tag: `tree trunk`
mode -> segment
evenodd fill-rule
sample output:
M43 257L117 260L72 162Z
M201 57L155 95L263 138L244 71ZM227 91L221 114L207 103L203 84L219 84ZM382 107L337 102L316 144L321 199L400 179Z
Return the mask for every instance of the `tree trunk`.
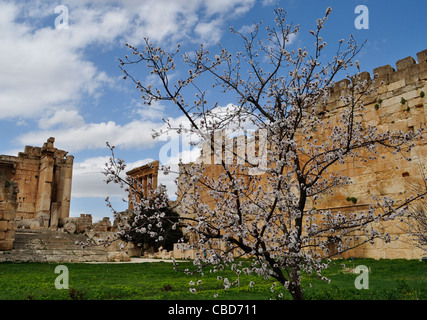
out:
M305 300L303 292L301 288L300 281L299 277L295 274L295 271L293 271L293 276L288 286L286 286L286 285L288 281L283 277L283 273L281 277L276 277L279 281L291 294L294 300Z
M299 271L295 269L292 271L290 284L288 289L292 296L294 300L305 300L301 287L299 272Z
M298 285L294 285L290 286L289 290L294 300L305 300L303 293L301 289L301 287L298 283Z

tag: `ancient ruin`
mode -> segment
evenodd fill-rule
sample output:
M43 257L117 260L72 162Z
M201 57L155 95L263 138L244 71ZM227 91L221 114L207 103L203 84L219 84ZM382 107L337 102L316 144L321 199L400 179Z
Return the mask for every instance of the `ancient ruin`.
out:
M142 192L142 194L147 195L151 191L156 189L158 185L158 177L159 161L156 160L147 164L133 169L125 173L133 180L135 190L138 190ZM133 208L132 201L129 201L129 206L128 208L130 212ZM132 194L129 194L129 197L132 197Z
M151 192L158 188L158 183L159 161L155 160L142 166L134 168L126 172L126 174L132 181L135 192L130 191L129 194L128 210L122 215L131 215L133 210L133 202L138 201L139 195L149 196ZM143 256L149 258L156 258L169 259L172 257L178 257L175 253L162 248L157 251L153 248L147 245L143 246L128 244L127 249L128 254L132 256ZM170 201L171 206L175 207L174 201ZM133 196L135 199L131 200Z
M42 147L28 146L17 156L0 155L0 252L0 261L116 261L125 260L135 253L135 247L124 244L126 254L119 253L118 246L111 246L107 249L81 248L71 244L71 239L85 240L89 239L100 240L114 234L117 229L107 218L93 224L91 215L83 214L79 217L69 217L73 161L73 156L54 147L54 138L49 138ZM346 162L337 165L334 170L352 178L352 184L335 191L332 196L327 196L315 206L320 209L330 208L333 212L366 209L372 200L372 195L389 196L400 202L425 183L427 155L426 141L418 141L409 155L393 154L383 149L384 158L371 159L364 165L354 162ZM375 126L382 130L393 129L405 132L427 127L427 50L417 53L417 62L411 56L396 62L396 69L389 65L373 69L376 91L364 98L366 110L363 116L364 123ZM373 245L364 245L346 253L341 257L397 258L419 259L424 253L414 246L407 235L404 223L400 221L389 221L376 227L399 239L388 243L378 239ZM158 187L158 160L129 171L127 175L135 179L143 194ZM319 108L319 112L331 122L337 121L344 104L339 98L346 93L349 80L345 79L333 85L327 106ZM180 245L176 244L173 252L159 252L156 256L166 258L173 256L177 258L194 256L194 252L184 252ZM221 173L222 167L216 164L205 164L205 174L214 177ZM185 196L178 194L179 214L192 215L191 210L185 206ZM201 200L208 205L213 201L206 193ZM368 79L372 76L365 71L361 76ZM320 131L319 135L327 140L327 133ZM129 202L129 212L133 208ZM68 238L71 233L76 238ZM18 253L13 257L13 250ZM30 252L35 255L29 258ZM407 161L408 156L413 160Z
M333 213L339 212L343 213L353 211L368 209L373 195L380 196L390 196L398 204L402 202L410 195L422 190L425 185L427 154L427 143L423 140L417 142L410 154L392 153L385 148L380 150L381 157L374 159L367 158L367 162L363 164L359 162L348 161L334 166L333 170L351 178L353 184L334 190L334 195L328 195L313 205L318 209L331 209ZM427 50L417 53L418 63L411 56L397 61L396 70L389 65L384 66L374 69L375 91L364 98L365 111L362 120L367 125L375 126L382 131L389 129L406 132L426 128L427 118L427 84ZM407 227L404 222L397 220L384 223L375 227L387 233L393 238L398 239L389 243L377 239L373 245L366 244L341 255L342 258L351 257L420 259L424 253L421 249L416 247L408 236L406 231ZM336 83L331 89L331 93L326 107L320 106L318 112L331 123L338 123L344 104L340 97L350 93L348 86L351 80L345 79ZM210 177L218 177L223 171L222 165L215 163L213 159L214 155L210 153L201 155L197 162L204 165L204 175ZM181 214L192 215L192 208L184 206L187 202L185 194L180 194L178 200L181 204ZM200 194L201 200L212 208L215 204L215 199L202 190ZM327 141L329 134L320 128L316 134L319 141ZM182 183L185 179L181 176L178 182L178 190L187 188ZM371 75L367 71L360 74L363 79L371 79ZM188 252L192 257L195 252ZM226 156L223 149L223 160ZM407 157L411 157L411 161L407 161Z
M37 229L42 227L47 228L57 228L60 221L69 216L73 164L73 157L65 151L54 148L55 139L51 137L42 147L26 146L24 152L20 152L17 157L4 155L0 156L0 175L4 181L4 186L0 191L0 195L5 198L2 202L2 211L5 210L2 214L15 224L16 228ZM15 200L10 192L12 185L17 191ZM8 250L13 249L9 242L13 242L14 237L8 236ZM16 207L12 219L11 206Z
M64 150L60 150L54 147L55 138L50 137L42 147L38 147L26 146L24 152L20 152L17 157L2 155L0 157L0 171L8 181L12 181L16 183L19 191L17 197L18 205L16 213L16 219L18 226L28 226L36 220L44 227L57 227L59 220L69 216L71 192L73 161L74 157Z
M129 256L118 253L120 243L105 248L101 246L91 246L84 249L77 243L87 243L88 239L94 242L104 239L114 234L117 230L107 217L98 222L94 223L90 214L82 214L78 217L70 217L70 206L73 163L74 157L67 152L54 147L55 138L51 137L42 147L26 146L24 152L20 152L18 156L0 155L0 254L0 261L90 261L129 260Z

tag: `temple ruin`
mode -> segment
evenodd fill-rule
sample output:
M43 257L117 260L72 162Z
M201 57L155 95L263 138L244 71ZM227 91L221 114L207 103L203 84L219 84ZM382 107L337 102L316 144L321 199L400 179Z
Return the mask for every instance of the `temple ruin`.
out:
M28 220L42 217L42 226L47 227L57 227L59 220L69 216L71 192L73 164L74 157L67 152L54 147L55 138L50 137L42 147L25 146L25 152L20 152L17 157L4 155L0 155L0 172L8 181L12 181L16 183L19 190L17 196L18 206L16 212L16 221Z
M74 157L67 152L54 147L55 138L51 137L40 147L26 146L24 152L20 152L18 156L0 155L0 261L71 262L100 261L117 261L130 260L129 256L119 250L120 243L108 247L90 246L83 248L78 243L95 242L113 235L117 230L107 217L97 222L93 222L91 214L82 214L78 217L70 217L70 206L73 166Z
M134 184L134 188L142 193L142 194L147 195L151 191L155 190L158 185L158 177L159 161L155 161L151 162L142 166L135 168L126 172L127 176L131 178ZM132 201L129 201L129 208L128 206L129 211L133 210ZM133 196L132 194L129 194L129 198Z
M51 137L40 147L26 146L24 152L20 152L18 156L0 155L0 175L5 182L4 188L1 191L3 197L8 196L9 198L1 202L2 207L10 205L13 201L6 190L8 186L14 185L17 189L16 200L16 209L13 216L9 214L9 220L14 222L17 228L21 227L36 228L36 227L57 228L59 221L69 216L71 194L73 163L74 157L67 152L54 147L54 143L55 139ZM11 243L13 237L8 239L8 244L4 246L11 249Z
M100 238L107 234L111 235L115 229L107 218L94 225L90 215L82 215L78 217L69 217L73 163L73 156L54 147L54 138L49 138L42 147L26 146L24 151L15 156L0 155L0 251L10 251L14 249L15 236L18 229L24 228L28 230L39 229L41 233L33 233L34 239L62 227L68 233L92 234L93 238ZM367 209L372 200L372 195L389 196L399 202L403 201L414 192L413 187L424 186L427 169L427 141L417 141L409 156L413 161L408 161L399 153L393 154L384 150L384 158L370 159L364 164L348 161L337 165L334 169L351 178L353 183L337 190L332 195L326 195L322 201L316 204L317 209L330 209L333 213ZM374 69L375 92L364 98L365 111L363 117L363 124L375 126L380 130L401 130L405 132L427 127L427 50L417 53L417 62L412 56L396 61L396 69L389 65ZM414 246L407 235L404 225L398 221L388 221L376 227L400 239L387 243L378 239L373 245L367 244L347 252L343 257L396 258L417 259L424 255L422 251ZM345 95L351 80L345 79L333 85L327 106L320 106L318 111L332 123L337 122L344 106L339 96ZM156 161L128 171L127 175L133 178L144 195L158 186L157 176L160 162ZM174 251L169 253L162 252L162 257L194 257L195 252L183 252L177 243ZM192 215L191 208L186 206L185 195L178 195L177 203L180 215ZM220 164L206 164L205 174L214 177L222 173ZM206 192L201 199L206 205L214 205L214 201ZM319 138L328 139L327 133L319 130ZM367 79L372 77L368 72L363 72L360 76ZM102 259L86 252L87 259ZM182 175L178 180L178 185L183 179ZM133 206L129 201L129 212ZM132 248L128 247L129 256ZM52 260L59 259L57 255Z

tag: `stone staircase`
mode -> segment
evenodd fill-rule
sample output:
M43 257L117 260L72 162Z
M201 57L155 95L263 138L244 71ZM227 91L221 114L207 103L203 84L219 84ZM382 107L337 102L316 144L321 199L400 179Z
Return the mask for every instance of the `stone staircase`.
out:
M82 234L70 234L66 232L46 229L40 229L38 230L16 230L14 246L12 251L0 251L0 262L10 261L11 262L100 262L104 262L108 261L108 253L103 247L88 247L83 249L78 243L82 242L86 243L87 237Z

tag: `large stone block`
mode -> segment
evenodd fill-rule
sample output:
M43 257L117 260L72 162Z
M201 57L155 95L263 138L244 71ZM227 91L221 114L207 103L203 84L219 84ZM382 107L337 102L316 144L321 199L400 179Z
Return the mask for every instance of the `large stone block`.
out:
M415 64L416 64L416 62L413 57L410 56L403 59L397 61L396 63L396 67L398 71L406 68Z
M76 232L76 224L74 222L70 221L71 222L67 222L64 226L64 231L65 229L68 233L73 234Z
M13 245L14 241L12 240L0 240L0 251L11 251L13 249Z
M417 59L419 64L423 63L421 62L426 62L427 60L427 49L417 53Z
M8 210L9 211L4 210L2 211L0 211L0 218L1 220L5 220L10 221L15 219L15 217L16 213L14 211Z
M108 261L113 261L117 262L124 261L130 261L131 259L127 253L122 251L118 251L120 252L109 252L108 255Z
M7 231L9 229L8 226L8 221L4 220L2 221L0 221L0 231Z
M14 241L15 239L15 230L11 229L9 229L9 230L5 232L5 240L10 240Z
M406 84L406 83L405 79L401 79L397 78L398 79L392 79L396 81L390 81L390 85L389 83L388 88L389 91L393 91L400 88L404 87Z
M374 76L375 78L390 74L396 71L395 70L395 69L389 65L385 65L385 66L378 67L373 69Z

